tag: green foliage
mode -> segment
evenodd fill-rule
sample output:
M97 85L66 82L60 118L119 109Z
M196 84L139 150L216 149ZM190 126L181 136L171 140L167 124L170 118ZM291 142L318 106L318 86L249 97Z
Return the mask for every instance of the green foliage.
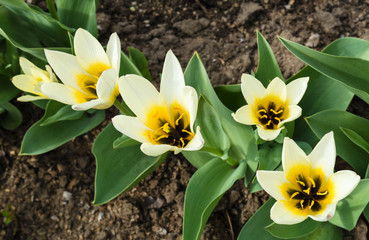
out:
M214 89L218 97L226 107L235 112L241 107L245 105L246 105L246 103L245 99L242 94L241 90L241 86L240 84L237 84L233 85L224 85L216 86Z
M320 223L320 222L315 221L310 218L309 218L304 221L300 223L291 225L284 225L273 223L266 227L266 230L271 234L276 237L280 239L293 239L306 236L312 233L319 227Z
M135 65L141 73L143 77L151 81L151 76L149 71L148 66L147 60L143 53L138 50L138 49L131 47L128 48L129 52L129 55L130 59Z
M97 111L92 114L85 112L78 118L70 111L69 120L67 116L65 116L63 121L55 121L54 115L60 115L59 111L65 112L65 105L54 101L50 101L47 106L43 118L31 126L28 130L23 139L20 154L23 155L35 155L44 153L54 149L60 146L68 141L89 131L95 127L103 121L105 117L104 111ZM47 125L43 125L44 121L46 121Z
M19 126L21 124L22 120L22 115L20 111L12 104L8 102L2 102L4 103L0 103L0 123L2 127L8 130L13 130Z
M128 141L120 144L119 148L114 148L113 143L117 138L121 137L121 133L114 128L112 124L109 124L99 135L94 143L92 151L96 159L95 193L94 204L97 205L103 204L111 200L120 194L128 190L157 168L166 158L166 154L158 157L150 157L142 153L138 144L132 144Z
M212 211L223 195L234 183L238 179L243 178L247 163L243 162L236 168L233 168L228 164L219 158L214 158L199 169L195 173L191 178L186 190L184 208L183 233L183 240L195 240L200 239L204 226Z

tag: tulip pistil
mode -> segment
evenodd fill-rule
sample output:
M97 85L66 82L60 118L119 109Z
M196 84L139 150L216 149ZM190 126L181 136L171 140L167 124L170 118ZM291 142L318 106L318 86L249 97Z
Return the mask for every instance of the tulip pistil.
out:
M257 117L261 125L262 125L267 129L276 129L278 128L278 124L283 120L284 108L282 107L277 107L275 103L273 102L269 102L267 107L265 107L261 105L259 105L257 113Z

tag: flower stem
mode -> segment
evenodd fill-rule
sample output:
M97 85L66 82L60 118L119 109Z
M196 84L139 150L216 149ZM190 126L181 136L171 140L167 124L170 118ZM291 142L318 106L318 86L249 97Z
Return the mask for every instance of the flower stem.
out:
M117 100L115 100L114 105L115 107L119 109L119 111L125 115L129 116L133 115L130 112L127 108L127 107L122 104Z
M58 18L55 6L53 0L46 0L48 9L51 15L54 19L58 20Z

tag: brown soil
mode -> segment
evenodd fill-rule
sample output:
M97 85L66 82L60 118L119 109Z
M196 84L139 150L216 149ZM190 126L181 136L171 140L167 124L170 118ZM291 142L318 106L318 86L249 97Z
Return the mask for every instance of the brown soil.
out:
M284 0L240 1L181 0L163 1L154 0L144 1L101 0L97 15L101 42L106 43L111 32L117 32L121 39L122 48L125 52L128 46L135 46L147 56L153 80L157 84L166 52L172 48L184 68L195 50L199 52L213 85L239 83L241 74L256 69L257 61L256 30L260 31L270 43L285 77L290 77L304 65L288 52L275 36L280 36L319 50L335 39L346 36L360 37L369 40L369 6L367 1L351 0L341 1L337 0L315 1L302 0L290 1ZM112 116L118 113L115 109L109 110L107 120L96 129L69 142L56 150L37 156L18 156L22 138L29 127L44 114L32 104L15 103L24 114L24 122L18 129L12 132L0 129L0 210L5 209L9 203L15 210L16 220L7 226L0 224L0 239L181 239L184 195L187 183L195 170L181 155L171 155L164 164L130 191L102 206L92 206L94 190L95 162L91 149L93 141ZM242 181L238 181L225 195L211 216L205 228L203 239L235 239L243 225L268 197L263 192L249 194ZM367 224L362 218L354 231L345 233L345 239L367 239ZM356 100L351 108L366 116L367 106Z

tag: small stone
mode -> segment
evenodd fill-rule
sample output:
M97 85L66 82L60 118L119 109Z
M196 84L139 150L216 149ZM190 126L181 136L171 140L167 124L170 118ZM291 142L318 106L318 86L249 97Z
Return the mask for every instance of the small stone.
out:
M153 226L152 229L154 232L162 236L167 235L167 230L164 228L157 226Z
M230 193L229 200L231 205L233 205L240 197L240 193L238 191L232 190Z
M202 27L199 23L198 21L191 19L187 19L182 21L174 23L173 26L175 28L183 33L184 33L191 36L192 35L196 33L202 29Z
M320 35L318 34L315 34L311 35L305 44L305 46L310 47L316 47L319 43L320 39Z
M63 200L65 201L69 201L71 199L72 195L72 193L68 191L64 191L62 195L63 196Z
M77 160L79 167L83 169L86 168L87 165L89 161L87 157L81 157L77 159Z
M250 19L253 14L263 9L263 7L257 3L251 2L246 2L248 3L243 3L241 4L239 13L235 22L235 24L236 26L245 24Z
M104 214L103 212L99 212L98 215L97 219L99 223L101 221Z

